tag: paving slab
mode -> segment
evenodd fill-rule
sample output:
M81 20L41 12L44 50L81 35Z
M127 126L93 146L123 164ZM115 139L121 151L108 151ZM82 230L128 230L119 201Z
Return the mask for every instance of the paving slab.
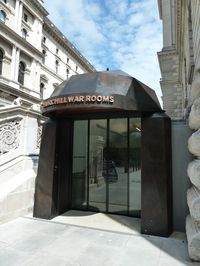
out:
M0 225L0 265L5 266L97 266L130 266L134 265L145 266L171 266L200 265L200 263L193 263L188 256L186 240L181 239L180 235L169 238L165 238L138 234L112 231L69 224L54 221L50 221L28 217L22 217L13 221Z

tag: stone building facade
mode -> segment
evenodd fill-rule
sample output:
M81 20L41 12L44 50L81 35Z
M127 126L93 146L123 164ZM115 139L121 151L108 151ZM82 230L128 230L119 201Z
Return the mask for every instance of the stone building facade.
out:
M9 219L25 213L32 208L33 203L34 183L35 175L40 144L41 130L41 125L44 119L40 113L40 101L49 97L54 90L56 86L73 75L89 72L96 70L48 18L48 11L44 8L42 0L1 0L0 3L0 221L5 221Z
M199 0L158 0L158 4L161 18L163 23L163 47L162 51L158 53L162 78L161 85L163 96L164 108L174 121L181 120L195 132L189 137L188 144L189 151L193 156L193 160L189 163L187 173L191 183L186 195L189 209L189 214L186 220L186 230L188 242L188 248L190 257L195 260L200 260L200 147L199 143L200 139L200 9Z

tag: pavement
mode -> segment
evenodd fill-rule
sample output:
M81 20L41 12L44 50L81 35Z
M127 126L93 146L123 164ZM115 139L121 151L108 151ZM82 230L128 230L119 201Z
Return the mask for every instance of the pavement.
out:
M200 265L200 263L191 262L188 256L186 241L183 234L174 234L169 238L141 235L137 227L129 232L122 231L124 227L129 227L129 219L127 223L121 218L117 221L118 218L109 217L107 223L103 216L94 219L95 214L82 215L82 217L89 216L94 220L103 219L99 224L104 224L103 229L96 225L96 228L87 227L89 217L80 225L76 224L76 217L81 217L81 213L77 213L65 214L60 221L53 220L49 221L30 217L21 217L7 223L0 225L0 266L84 266L144 266L163 266ZM112 226L111 219L119 225L116 231L117 225ZM72 215L74 215L74 224L69 224L68 221L73 220ZM134 225L138 225L137 220Z

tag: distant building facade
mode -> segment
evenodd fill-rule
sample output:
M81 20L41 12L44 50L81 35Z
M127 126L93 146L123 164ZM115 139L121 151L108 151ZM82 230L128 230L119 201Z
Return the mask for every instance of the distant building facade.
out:
M24 213L31 209L33 204L34 182L40 144L42 117L40 111L40 104L42 100L49 97L57 86L72 75L93 72L95 69L51 21L47 18L48 12L44 7L42 0L1 0L0 3L0 221L4 221Z
M162 78L160 83L163 94L163 98L164 108L169 116L175 121L181 120L195 132L190 132L189 140L185 144L182 139L182 146L188 147L190 152L193 156L193 160L188 164L187 173L192 184L187 191L187 201L189 209L189 214L186 220L186 230L190 257L195 260L200 260L200 159L200 147L199 143L200 139L200 7L199 0L174 0L170 1L158 0L158 4L161 18L163 23L163 47L162 51L158 53ZM183 162L179 169L179 175L181 172L181 168L186 168ZM184 177L181 175L180 180ZM180 144L178 149L181 149Z

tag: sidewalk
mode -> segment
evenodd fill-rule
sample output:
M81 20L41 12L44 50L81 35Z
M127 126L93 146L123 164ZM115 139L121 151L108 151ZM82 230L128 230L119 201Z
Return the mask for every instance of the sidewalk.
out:
M104 230L87 228L82 226L72 225L57 222L31 218L32 217L22 217L8 223L0 225L0 265L3 266L62 266L127 266L131 265L138 266L163 266L200 265L200 263L192 263L188 257L186 241L172 238L165 238L141 235L132 233L125 233L113 232Z

